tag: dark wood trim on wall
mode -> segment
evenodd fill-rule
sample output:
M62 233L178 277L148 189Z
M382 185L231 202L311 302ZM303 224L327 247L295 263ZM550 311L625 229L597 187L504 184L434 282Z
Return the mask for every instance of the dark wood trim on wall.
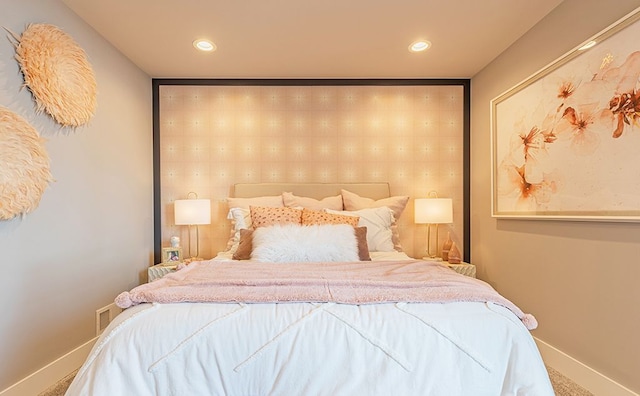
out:
M463 241L464 249L464 255L463 260L469 264L471 261L471 250L470 246L471 242L471 219L470 212L471 208L470 189L470 155L471 149L470 144L470 130L471 120L470 118L471 110L470 106L471 102L471 87L470 80L464 80L463 87L464 87L463 122L463 198L464 196L463 209L464 213L463 224L465 232Z
M153 128L154 216L154 263L161 263L161 246L162 242L161 233L161 224L160 147L160 102L159 91L161 85L175 85L196 86L201 85L218 86L358 86L375 85L386 86L431 85L461 85L464 91L463 116L463 188L464 206L463 222L465 231L464 236L464 262L470 262L470 140L470 102L471 96L469 79L152 79L153 109Z
M159 88L162 83L158 80L153 79L152 84L153 122L153 195L154 229L154 264L162 262L161 215L161 187L160 158L160 103Z
M470 80L466 79L153 79L154 87L162 85L207 86L377 86L399 86L422 85L460 85L468 88Z

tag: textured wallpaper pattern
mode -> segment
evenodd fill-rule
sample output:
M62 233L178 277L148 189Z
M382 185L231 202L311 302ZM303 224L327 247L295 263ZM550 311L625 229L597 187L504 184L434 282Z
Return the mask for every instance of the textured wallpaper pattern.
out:
M425 197L434 189L440 197L452 197L454 205L454 224L440 227L440 245L449 231L462 252L463 234L463 86L456 86L202 86L161 85L159 90L160 102L160 156L162 245L168 246L171 235L181 236L185 253L188 248L188 227L173 225L173 200L186 198L190 190L212 201L212 225L199 227L200 257L209 258L226 247L231 223L225 218L228 210L225 200L235 183L280 182L315 182L336 183L389 181L392 195L408 195L412 198L398 223L403 247L410 256L423 257L426 249L426 225L413 224L413 198Z

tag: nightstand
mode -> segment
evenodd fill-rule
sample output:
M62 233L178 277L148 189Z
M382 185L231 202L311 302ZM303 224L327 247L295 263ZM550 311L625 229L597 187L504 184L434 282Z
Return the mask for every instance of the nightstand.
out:
M165 275L176 271L177 264L167 263L161 263L148 268L148 282L161 278Z
M475 278L476 276L476 269L475 265L468 263L462 262L457 264L453 264L446 262L442 262L445 264L450 268L456 272L467 276Z

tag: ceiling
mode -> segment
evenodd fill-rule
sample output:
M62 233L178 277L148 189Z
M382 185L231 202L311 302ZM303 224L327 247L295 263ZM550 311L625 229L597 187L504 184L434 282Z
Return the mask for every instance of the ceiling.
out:
M558 5L563 0L315 0L61 0L146 73L155 78L471 78ZM197 52L191 44L197 38L208 38L216 44L217 50L209 53ZM433 47L421 53L409 53L408 46L417 39L429 40Z

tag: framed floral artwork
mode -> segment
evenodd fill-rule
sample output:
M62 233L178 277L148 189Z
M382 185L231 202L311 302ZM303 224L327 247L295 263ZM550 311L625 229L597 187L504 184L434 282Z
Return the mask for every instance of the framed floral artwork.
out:
M640 40L640 7L634 11L511 89L491 101L492 153L492 216L501 218L621 221L640 221Z

